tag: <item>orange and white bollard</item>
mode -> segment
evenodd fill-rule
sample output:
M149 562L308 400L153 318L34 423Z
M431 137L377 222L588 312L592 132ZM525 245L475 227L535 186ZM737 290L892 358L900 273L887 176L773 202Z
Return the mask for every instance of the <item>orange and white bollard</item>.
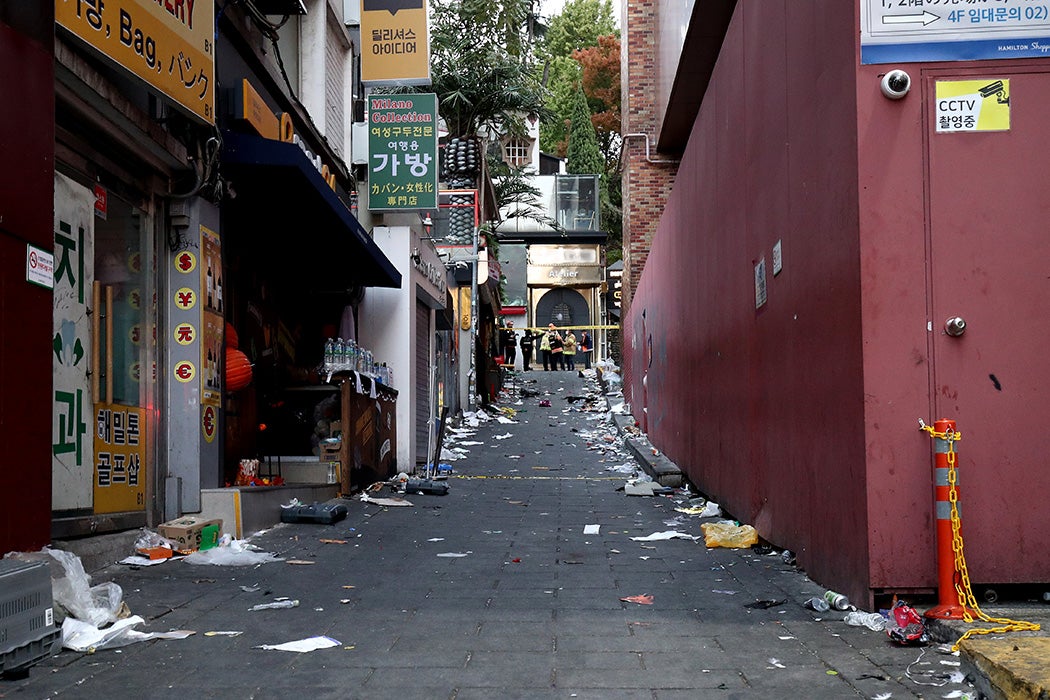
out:
M966 610L960 599L957 583L960 574L957 570L952 519L952 486L949 480L950 468L955 470L955 505L961 525L961 504L959 500L958 467L954 449L954 437L956 433L956 422L951 420L941 419L934 422L933 428L934 446L935 508L938 564L938 605L925 612L924 617L940 619L964 619Z

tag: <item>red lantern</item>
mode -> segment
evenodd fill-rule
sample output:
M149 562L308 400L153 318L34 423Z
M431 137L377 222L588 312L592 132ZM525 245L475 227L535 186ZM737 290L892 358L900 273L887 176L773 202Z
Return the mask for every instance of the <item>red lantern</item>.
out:
M236 392L248 386L252 379L252 366L247 356L240 350L227 346L225 350L225 382L226 390L230 392Z
M239 342L238 334L231 323L225 323L225 347L230 348L238 348Z

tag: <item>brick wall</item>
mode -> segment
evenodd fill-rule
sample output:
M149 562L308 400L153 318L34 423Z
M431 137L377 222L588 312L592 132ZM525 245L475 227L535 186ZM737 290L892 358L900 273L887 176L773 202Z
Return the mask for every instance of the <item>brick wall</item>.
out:
M634 289L644 268L653 237L677 171L677 165L649 163L646 158L646 139L641 137L626 138L623 149L623 257L624 263L622 307L623 319L627 317ZM625 97L622 113L622 134L646 134L649 140L650 158L658 160L663 158L654 152L656 138L664 116L656 104L658 79L656 44L657 31L657 3L653 0L623 0L624 46L621 56L622 93Z

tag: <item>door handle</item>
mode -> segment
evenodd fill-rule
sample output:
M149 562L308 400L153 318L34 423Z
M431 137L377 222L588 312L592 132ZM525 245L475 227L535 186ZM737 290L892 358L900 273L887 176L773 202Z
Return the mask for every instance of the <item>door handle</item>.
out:
M947 335L954 337L958 337L963 335L966 329L966 323L963 318L956 316L948 319L945 323L945 331Z

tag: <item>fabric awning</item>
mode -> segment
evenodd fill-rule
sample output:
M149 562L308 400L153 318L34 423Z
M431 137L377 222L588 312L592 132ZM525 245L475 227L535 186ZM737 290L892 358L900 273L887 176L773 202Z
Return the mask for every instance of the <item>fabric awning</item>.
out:
M222 152L222 174L235 197L223 206L237 224L232 235L242 238L254 235L260 245L278 245L272 249L273 262L297 268L334 285L401 288L402 276L371 238L336 193L328 185L300 147L294 144L224 130Z

